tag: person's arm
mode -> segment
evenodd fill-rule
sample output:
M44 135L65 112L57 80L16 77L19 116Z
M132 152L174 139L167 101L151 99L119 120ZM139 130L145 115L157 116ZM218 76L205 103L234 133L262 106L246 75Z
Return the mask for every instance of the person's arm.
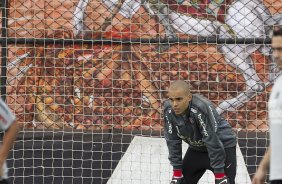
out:
M171 110L166 108L166 105L164 108L164 134L168 149L169 154L168 158L170 162L170 163L173 167L173 179L171 182L171 184L176 184L181 183L182 178L183 180L182 167L182 140L181 138L177 136L177 131L175 127L169 118L169 114L171 113Z
M209 113L207 110L205 113L201 112L198 113L197 116L200 130L203 137L202 140L205 144L207 148L208 153L210 160L210 164L213 169L214 169L214 173L224 173L225 159L225 152L223 144L219 138L216 133L217 131L217 123L214 118L210 117Z
M225 161L225 150L222 142L219 138L217 134L218 124L215 117L215 113L216 111L213 106L207 104L207 105L201 107L201 111L197 114L199 128L203 137L202 140L205 144L207 148L209 159L210 157L210 164L214 171L215 181L217 183L223 183L221 184L229 183L224 171Z
M18 121L14 121L5 133L3 140L3 143L0 148L0 175L1 177L3 173L2 168L3 170L3 165L6 160L8 156L9 152L12 148L16 139L17 135L19 131Z
M264 184L268 170L269 170L270 160L271 148L269 147L264 156L253 178L252 183L253 184Z
M164 118L165 119L164 134L168 149L169 153L169 158L170 162L174 169L182 169L182 141L177 135L175 127L172 124L169 120L166 114Z
M8 156L9 152L11 149L13 145L15 140L16 140L18 132L19 132L19 129L18 122L16 121L12 123L12 124L9 128L5 133L3 140L3 143L0 150L0 163L2 159L3 160L7 160L6 159Z
M3 176L3 165L5 161L8 156L9 152L11 149L17 136L19 129L18 123L15 116L10 109L6 103L0 98L0 130L5 132L2 145L0 147L0 176Z

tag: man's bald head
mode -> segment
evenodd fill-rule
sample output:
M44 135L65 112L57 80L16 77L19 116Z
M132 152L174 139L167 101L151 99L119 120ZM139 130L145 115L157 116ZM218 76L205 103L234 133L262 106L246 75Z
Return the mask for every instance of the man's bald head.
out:
M184 94L188 94L186 95L190 94L190 89L188 83L182 80L177 80L179 81L175 81L170 85L169 90L169 91L173 91L180 90L184 92Z
M172 83L169 88L168 94L169 100L170 98L171 104L173 109L176 114L181 114L185 113L192 98L192 96L190 92L189 86L185 81L181 80L180 80Z

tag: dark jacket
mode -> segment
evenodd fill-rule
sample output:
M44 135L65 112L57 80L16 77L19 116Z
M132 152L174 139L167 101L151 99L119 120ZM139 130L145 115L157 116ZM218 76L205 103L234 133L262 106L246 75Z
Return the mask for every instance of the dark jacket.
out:
M190 103L189 104L188 109L186 113L182 115L176 115L173 110L169 101L164 101L164 117L165 123L164 130L164 134L167 144L169 151L169 159L174 169L182 169L182 140L189 144L189 148L200 151L208 152L211 167L213 168L215 173L224 173L225 152L224 148L233 147L237 145L236 136L228 122L221 117L217 112L211 102L202 96L198 95L193 95Z

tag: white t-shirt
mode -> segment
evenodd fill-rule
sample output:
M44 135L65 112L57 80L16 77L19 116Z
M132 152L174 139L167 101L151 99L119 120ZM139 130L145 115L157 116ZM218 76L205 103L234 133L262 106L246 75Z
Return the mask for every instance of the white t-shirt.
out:
M0 97L0 131L6 131L16 119L15 115L12 113L10 109L2 99ZM3 179L7 179L8 177L8 169L6 163L4 163L3 168L3 175L4 176L0 177L0 182Z
M270 135L271 154L270 159L270 180L282 180L282 75L280 75L277 79L272 89L272 91L270 97L268 107L269 113Z

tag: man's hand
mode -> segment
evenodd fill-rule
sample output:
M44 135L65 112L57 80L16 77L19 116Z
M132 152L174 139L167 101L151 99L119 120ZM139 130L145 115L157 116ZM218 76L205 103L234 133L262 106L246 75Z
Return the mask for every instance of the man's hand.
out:
M262 160L263 161L261 161L256 173L255 174L252 180L252 184L264 184L265 180L266 180L267 172L269 171L270 159L271 152L271 148L269 146L269 148L265 154Z
M259 168L254 176L252 180L252 184L264 184L265 180L266 180L267 170L263 169L264 168Z
M221 178L216 178L215 180L215 184L230 184L229 180L227 176L225 176Z

